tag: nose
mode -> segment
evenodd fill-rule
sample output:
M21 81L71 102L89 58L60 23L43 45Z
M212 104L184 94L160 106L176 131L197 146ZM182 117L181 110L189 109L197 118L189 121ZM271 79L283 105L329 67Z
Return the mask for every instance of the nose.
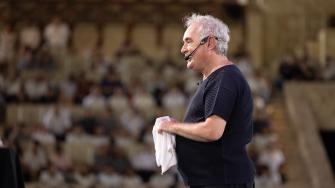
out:
M184 54L182 55L186 54L187 50L185 43L184 43L181 49L181 54Z

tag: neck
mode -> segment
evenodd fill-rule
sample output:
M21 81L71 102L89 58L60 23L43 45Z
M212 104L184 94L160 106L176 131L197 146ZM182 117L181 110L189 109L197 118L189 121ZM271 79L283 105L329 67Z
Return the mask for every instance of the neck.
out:
M202 70L203 80L204 80L211 74L218 69L224 66L232 64L234 64L228 60L225 56L216 56L216 57L212 59L214 60L208 62L208 65L210 66L205 67L203 71Z

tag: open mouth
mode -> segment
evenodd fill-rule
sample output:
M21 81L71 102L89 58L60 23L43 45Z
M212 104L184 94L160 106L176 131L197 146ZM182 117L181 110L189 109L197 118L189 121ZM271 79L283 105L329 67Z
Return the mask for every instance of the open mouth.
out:
M190 55L185 55L184 58L184 60L188 61L187 62L191 60L192 58L192 56Z

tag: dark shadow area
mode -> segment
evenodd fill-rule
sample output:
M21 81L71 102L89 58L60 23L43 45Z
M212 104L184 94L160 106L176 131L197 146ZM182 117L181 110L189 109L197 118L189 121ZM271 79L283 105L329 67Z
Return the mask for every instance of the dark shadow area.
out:
M332 168L333 175L335 176L335 152L334 148L335 144L335 131L329 131L321 130L320 133L323 143L326 149L328 158L331 164Z

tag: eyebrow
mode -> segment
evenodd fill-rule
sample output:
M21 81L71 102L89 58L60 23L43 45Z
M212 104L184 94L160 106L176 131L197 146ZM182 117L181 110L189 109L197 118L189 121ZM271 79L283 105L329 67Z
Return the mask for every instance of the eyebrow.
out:
M188 42L193 41L192 38L188 37L187 37L182 41Z

